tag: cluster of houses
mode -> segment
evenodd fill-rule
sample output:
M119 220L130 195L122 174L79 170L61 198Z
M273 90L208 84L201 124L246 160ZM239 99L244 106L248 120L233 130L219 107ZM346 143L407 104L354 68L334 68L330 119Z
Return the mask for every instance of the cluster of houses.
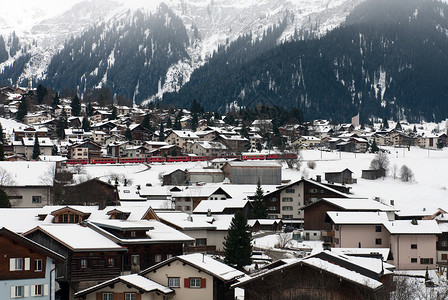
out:
M3 136L6 159L15 162L0 162L0 186L7 194L13 208L0 209L0 248L4 254L0 259L0 294L16 298L40 297L53 300L56 294L65 299L137 300L142 299L234 299L244 289L245 299L289 299L300 296L316 299L387 299L393 287L392 278L395 270L425 270L448 264L448 213L442 209L436 211L402 212L396 209L392 200L386 204L378 199L353 198L349 185L357 182L349 169L331 171L312 179L303 178L294 182L282 180L282 165L276 161L241 161L236 158L217 158L207 162L207 168L179 169L163 174L160 182L149 183L145 186L120 183L116 180L93 178L80 183L75 181L64 161L69 159L118 158L138 158L181 155L216 156L254 151L268 144L261 136L272 128L271 120L256 120L248 130L248 135L241 136L242 127L226 126L222 120L214 120L212 125L200 119L198 131L191 131L191 115L184 109L181 130L150 131L141 124L144 117L149 116L153 125L175 117L167 111L115 106L118 117L111 121L111 110L97 105L89 118L91 131L82 130L82 117L71 117L69 100L63 100L56 109L28 114L23 125L3 118ZM362 127L355 124L332 126L327 121L319 120L306 125L287 125L278 129L292 148L366 152L372 144L406 147L415 146L434 148L446 145L446 134L435 132L429 134L403 123L397 123L394 129ZM291 227L301 239L325 241L325 249L302 259L282 259L261 267L249 275L223 263L221 259L225 238L236 211L244 212L252 231L280 231ZM254 219L253 214L254 194L261 181L268 219ZM21 99L22 90L7 88L0 92L9 94L4 113L13 118ZM56 138L57 119L64 110L68 118L69 128L65 129L63 140ZM32 161L36 137L39 141L40 155L38 161ZM364 171L362 177L372 179L382 175ZM132 138L126 137L126 132L131 132Z

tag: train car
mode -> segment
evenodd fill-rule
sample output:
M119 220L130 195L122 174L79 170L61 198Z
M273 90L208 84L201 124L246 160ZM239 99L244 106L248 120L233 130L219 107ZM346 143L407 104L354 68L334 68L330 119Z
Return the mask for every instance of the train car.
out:
M119 161L119 163L145 163L146 161L146 159L144 158L120 158Z
M266 159L270 160L281 159L282 157L282 155L280 154L268 154L266 157Z
M68 165L85 164L89 164L89 159L69 159L64 162Z
M266 155L262 154L244 154L243 157L244 160L264 160L266 159Z
M201 156L191 156L190 159L191 157L191 161L203 161L207 160L207 157Z
M146 158L146 162L150 163L157 162L166 162L166 158L161 156L154 156Z
M91 159L90 162L92 164L113 164L117 163L117 158L99 158L97 159Z
M191 157L187 156L169 156L166 158L166 162L187 162L191 161Z

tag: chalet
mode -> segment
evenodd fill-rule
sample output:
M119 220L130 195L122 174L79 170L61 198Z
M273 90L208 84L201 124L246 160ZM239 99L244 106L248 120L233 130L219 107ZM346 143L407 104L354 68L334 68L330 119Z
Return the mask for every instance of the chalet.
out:
M4 299L15 298L19 298L38 297L46 300L55 299L54 289L51 288L55 286L55 280L58 275L52 269L54 265L62 262L66 259L59 254L27 238L17 234L3 227L0 230L0 251L2 254L0 258L0 294Z
M51 194L54 182L55 170L56 163L52 162L38 162L17 161L13 162L0 162L0 167L2 170L2 181L0 184L1 188L5 191L13 207L42 207L51 204L52 199Z
M177 130L173 130L167 137L165 140L168 144L177 146L184 150L186 149L187 145L188 142L192 142L192 143L199 139L199 138L194 132L190 131Z
M392 264L399 270L423 270L427 268L434 269L437 257L436 244L437 246L437 237L442 233L436 221L432 220L394 220L385 212L327 212L328 219L332 224L332 228L334 231L334 238L333 240L335 247L348 248L381 248L390 247L391 251L391 256L388 261Z
M362 170L362 173L361 178L365 179L374 180L379 179L377 178L385 177L386 173L384 169L382 168L381 168L377 170Z
M292 145L296 148L307 149L313 148L320 147L321 143L321 139L313 136L303 136L293 141Z
M320 182L306 179L303 179L292 183L278 187L277 189L267 193L264 196L269 218L286 220L284 219L303 219L304 217L302 207L309 204L317 201L323 198L349 198L349 195L331 187L331 185L325 185Z
M446 146L447 144L448 139L446 134L441 134L439 135L431 135L421 136L417 138L417 145L422 148L429 149L436 149L441 148Z
M244 162L232 161L225 164L222 168L225 175L230 181L233 184L257 184L259 180L263 185L269 184L274 185L281 184L281 166L278 162L272 161L246 161Z
M24 118L24 123L27 124L32 124L41 123L43 122L51 119L51 115L47 112L37 112L35 113L28 113Z
M102 153L101 146L98 144L89 140L86 141L77 143L76 143L68 147L68 157L71 159L83 159L98 158L102 157Z
M74 224L53 224L51 225L41 225L25 233L24 236L62 255L66 258L64 263L56 266L56 271L58 275L58 282L62 290L61 295L63 299L74 299L74 293L82 289L116 277L120 275L122 262L121 261L122 253L126 252L126 248L119 246L114 242L91 229L85 226Z
M352 176L353 172L347 168L339 172L326 172L325 175L325 180L330 183L350 184L355 183L356 183L356 179L353 179Z
M198 206L201 201L206 200L224 200L232 198L226 191L221 188L204 186L205 187L186 187L182 190L178 192L172 192L172 198L175 204L176 210L185 212L190 213Z
M214 259L207 255L197 253L173 257L141 272L139 274L156 282L165 284L168 287L175 289L175 294L172 299L179 299L183 300L190 299L203 299L226 300L231 300L235 299L234 289L232 288L232 284L237 283L241 278L246 277L244 273Z
M214 141L217 142L221 143L227 148L229 152L237 153L241 153L248 150L250 147L250 141L246 138L239 135L229 135L221 134L215 138Z
M337 300L350 299L362 300L367 299L389 299L389 294L391 290L392 278L393 273L385 269L382 261L378 259L351 257L343 255L338 255L326 250L299 260L289 261L278 261L267 266L257 274L242 280L233 286L245 289L245 300L265 300L276 299L280 300L295 299L333 299Z
M224 155L227 151L227 147L223 145L224 144L218 142L200 141L196 141L193 143L188 143L187 146L187 152L193 154L200 156L217 156Z
M62 203L72 205L99 205L100 209L104 208L104 207L109 205L113 205L117 203L117 194L116 187L110 183L105 182L96 178L95 178L76 184L66 185L63 190Z
M37 133L38 137L42 138L47 136L48 131L47 129L43 127L39 128L29 127L24 128L26 129L13 129L14 139L16 141L20 141L24 138L34 138Z
M31 138L24 138L20 141L12 141L13 151L15 155L22 155L31 161L33 155L35 143L35 138L33 137ZM40 154L49 156L52 154L52 150L54 145L49 138L45 137L38 138L38 141Z

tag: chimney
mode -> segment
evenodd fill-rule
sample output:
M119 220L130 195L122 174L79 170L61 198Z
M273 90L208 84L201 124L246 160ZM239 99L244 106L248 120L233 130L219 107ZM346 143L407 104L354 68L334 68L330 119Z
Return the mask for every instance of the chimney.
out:
M321 175L316 175L316 181L320 183L321 181Z
M411 222L412 225L418 225L417 219L413 218Z
M331 251L331 243L327 241L322 244L323 246L323 250L326 250Z
M212 216L211 211L211 209L208 209L207 212L207 217L211 217Z

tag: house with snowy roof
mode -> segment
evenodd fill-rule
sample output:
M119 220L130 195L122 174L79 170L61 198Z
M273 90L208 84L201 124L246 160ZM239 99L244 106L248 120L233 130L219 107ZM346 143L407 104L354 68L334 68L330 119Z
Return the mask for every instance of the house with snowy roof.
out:
M49 300L55 298L55 280L57 276L53 269L55 265L64 261L65 257L29 239L11 231L4 227L0 227L0 250L1 254L0 259L0 293L3 299L18 298L39 297L39 299Z
M388 299L391 291L393 273L385 268L382 260L371 258L362 258L336 254L331 251L326 250L302 259L280 260L265 267L258 273L252 276L244 278L232 286L244 288L245 300L263 300L276 299L280 300L295 299L375 299Z
M273 161L230 161L225 164L222 168L225 175L230 181L233 184L257 184L259 180L262 185L277 185L281 184L282 172L282 166L280 163Z
M437 254L436 247L438 236L442 233L436 221L434 220L394 220L385 212L326 212L334 232L333 242L335 247L350 248L379 248L390 247L391 251L391 256L388 262L394 265L398 270L434 269L436 265Z
M22 161L10 162L4 161L0 163L2 175L2 179L0 183L1 188L5 191L13 207L41 207L52 203L51 194L54 182L55 170L56 162L34 162Z
M186 149L186 144L189 142L193 143L197 140L199 140L199 137L193 131L179 130L174 130L166 137L165 142L166 142L171 145L175 145L179 147L184 150Z
M200 156L217 156L224 155L227 151L227 147L223 144L219 142L205 141L195 141L195 142L187 144L187 148L186 149L188 153L193 154Z
M20 141L13 141L12 143L13 151L15 155L23 155L27 160L32 160L33 153L35 144L35 137L27 137L29 138L24 138ZM48 137L38 137L39 148L40 154L50 156L52 153L53 144L54 145Z
M223 200L232 198L224 189L220 187L206 186L190 186L186 187L180 191L172 192L172 198L175 204L176 210L183 211L183 212L192 213L195 208L199 205L201 201L206 200Z
M87 227L76 224L44 224L24 233L24 236L64 256L65 262L55 267L58 275L58 281L61 288L61 296L65 299L74 299L73 294L78 291L84 288L119 276L121 272L122 258L122 254L128 250L120 245Z

